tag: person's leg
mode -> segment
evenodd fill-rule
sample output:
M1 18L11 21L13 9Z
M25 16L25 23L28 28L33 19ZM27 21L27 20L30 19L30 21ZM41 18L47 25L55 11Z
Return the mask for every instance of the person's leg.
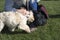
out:
M13 7L12 8L13 4L13 0L5 0L5 5L4 10L7 11L11 11Z
M34 23L33 21L32 23L30 23L28 24L32 33L34 31L37 30L37 28L35 24Z
M32 11L33 10L37 10L37 0L30 0L29 5Z

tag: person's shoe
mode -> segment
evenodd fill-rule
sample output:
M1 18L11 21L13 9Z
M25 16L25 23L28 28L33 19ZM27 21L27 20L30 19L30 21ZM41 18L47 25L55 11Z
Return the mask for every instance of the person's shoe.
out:
M30 31L32 32L38 29L35 27L33 28L31 28Z

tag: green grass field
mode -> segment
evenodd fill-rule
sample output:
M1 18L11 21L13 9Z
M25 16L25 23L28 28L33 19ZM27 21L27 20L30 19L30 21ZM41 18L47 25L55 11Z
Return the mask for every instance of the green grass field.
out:
M60 1L42 1L38 4L43 4L46 8L48 12L50 18L48 20L47 24L44 26L39 26L37 31L36 29L36 31L29 34L21 32L22 31L18 30L17 31L13 33L8 33L10 32L6 33L0 33L0 40L60 40ZM4 4L4 1L2 0L0 0L0 11L2 11L4 7L3 8Z

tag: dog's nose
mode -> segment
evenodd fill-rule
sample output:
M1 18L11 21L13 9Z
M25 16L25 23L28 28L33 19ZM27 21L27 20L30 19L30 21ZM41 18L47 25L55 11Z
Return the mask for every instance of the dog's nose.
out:
M34 20L34 19L35 18L31 19L31 22L35 21Z

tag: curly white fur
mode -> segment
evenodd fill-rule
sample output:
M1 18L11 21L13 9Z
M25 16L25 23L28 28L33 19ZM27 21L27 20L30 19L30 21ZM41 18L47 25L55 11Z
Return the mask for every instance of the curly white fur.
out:
M17 25L18 25L18 28L23 30L29 33L31 32L29 26L27 24L27 20L31 22L34 21L33 13L31 11L28 13L27 11L27 14L25 16L18 12L15 12L12 11L8 12L4 12L0 13L0 33L4 27L4 25L7 25L10 31L14 31Z

